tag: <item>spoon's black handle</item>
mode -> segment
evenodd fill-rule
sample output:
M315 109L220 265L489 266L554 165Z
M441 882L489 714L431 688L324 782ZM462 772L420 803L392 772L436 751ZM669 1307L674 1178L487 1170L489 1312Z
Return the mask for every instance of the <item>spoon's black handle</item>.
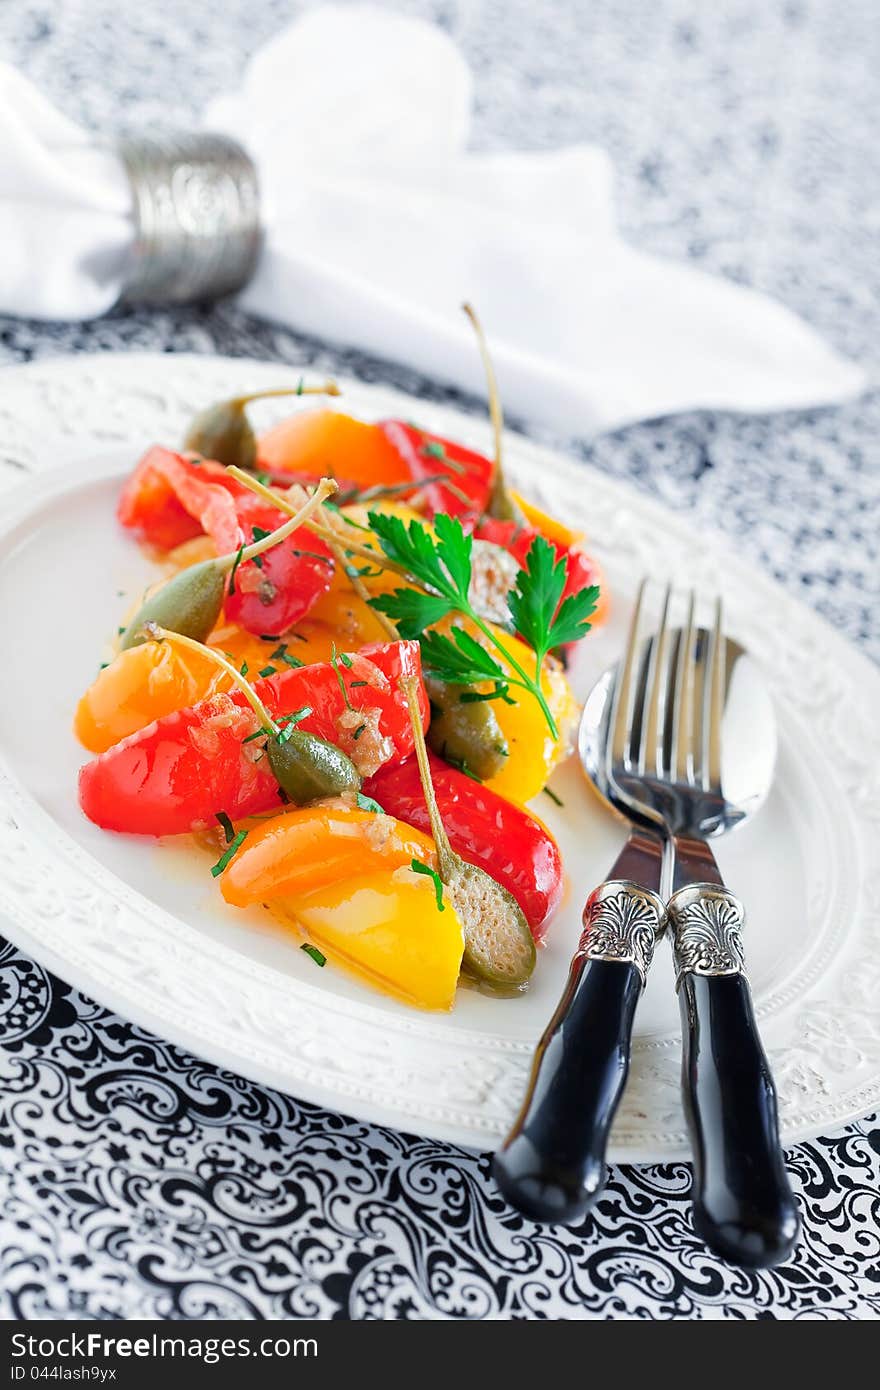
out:
M510 1134L493 1161L497 1186L514 1206L533 1219L571 1224L582 1220L604 1183L607 1137L627 1079L634 1016L663 909L655 895L626 881L611 881L592 896L585 912L585 931L560 1002L536 1049L525 1099ZM617 938L604 933L610 917L617 919ZM619 926L622 919L626 929L638 929L634 943Z
M694 1171L692 1195L695 1228L709 1246L731 1264L752 1268L771 1267L788 1259L798 1239L800 1224L779 1141L776 1091L756 1023L748 982L741 970L741 950L735 946L725 962L702 941L702 965L696 970L683 968L695 962L681 930L681 917L674 898L670 904L670 923L675 936L683 1035L682 1096L691 1139ZM725 894L740 911L737 900Z

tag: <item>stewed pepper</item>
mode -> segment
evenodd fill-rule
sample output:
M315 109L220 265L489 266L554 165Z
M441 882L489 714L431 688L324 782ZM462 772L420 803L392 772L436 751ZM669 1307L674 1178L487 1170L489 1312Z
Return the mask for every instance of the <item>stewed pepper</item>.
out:
M516 898L536 939L540 939L561 898L563 886L562 858L554 838L538 819L432 754L430 764L438 807L452 847L462 858L484 869ZM378 802L388 814L427 833L429 819L415 758L410 758L394 766L386 766L364 782L364 792Z
M220 877L220 889L226 901L238 907L267 903L286 919L306 929L311 939L327 952L381 988L423 1008L447 1009L453 1001L464 946L462 925L445 892L438 898L437 881L412 869L413 862L436 871L437 858L431 837L389 816L340 804L308 807L283 814L249 830L244 843Z
M195 705L166 715L105 751L80 771L80 803L85 815L104 828L150 835L182 833L211 824L219 809L235 819L281 806L280 792L259 737L259 724L241 692L215 694ZM253 684L270 713L276 720L299 711L298 727L343 749L364 776L412 751L412 731L398 681L403 674L420 676L419 645L411 641L377 645L334 661L290 670ZM429 702L419 679L421 714L426 721Z

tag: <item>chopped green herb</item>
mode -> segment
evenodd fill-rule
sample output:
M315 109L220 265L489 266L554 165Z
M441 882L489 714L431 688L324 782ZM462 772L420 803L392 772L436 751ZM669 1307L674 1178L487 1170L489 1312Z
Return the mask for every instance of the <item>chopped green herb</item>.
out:
M445 911L445 906L443 899L443 883L438 874L434 869L414 857L411 861L411 866L412 871L418 874L429 877L433 879L437 906L439 911Z
M326 963L326 956L316 947L309 943L302 943L301 950L311 957L318 966L323 967Z
M445 742L442 751L442 756L446 762L471 780L476 782L482 785L482 780L468 765L464 758L458 758L450 753Z
M258 542L271 534L271 532L255 524L252 528L252 533L254 542ZM253 562L259 570L263 569L263 556L257 556L253 558Z
M558 807L563 807L564 803L560 797L548 786L543 787L544 792Z
M365 723L361 723L355 730L353 734L353 738L356 742L367 727Z
M118 627L117 631L117 635L121 636L121 635L125 633L126 629L125 625L123 625Z
M365 680L355 680L350 682L350 689L367 686L368 682Z
M233 825L231 820L225 812L221 811L216 813L216 819L223 829L227 845L234 839L235 833Z
M243 745L259 739L259 738L268 736L268 732L265 728L261 727L242 740Z
M223 872L241 845L247 837L248 830L241 830L234 837L223 854L217 862L211 869L212 876L217 877Z
M384 809L378 802L358 791L356 798L357 805L360 809L378 814L385 814Z
M291 668L296 669L302 667L304 663L297 658L288 653L286 644L282 643L270 654L270 661L281 660Z
M347 653L341 653L339 659L341 662L347 669L351 669L353 666L353 660Z
M271 486L272 482L272 476L270 473L263 471L255 471L253 476L264 486Z
M305 557L312 558L326 565L332 566L334 563L332 557L321 554L317 552L296 548L291 549L292 555L296 557Z
M277 668L272 665L268 665L260 669L259 673L258 673L261 678L267 678L277 673Z
M279 634L267 634L263 633L265 634L260 634L260 640L270 642L279 642Z
M229 586L228 591L230 596L234 595L235 591L235 581L236 573L240 563L245 546L243 544L238 551L230 573Z
M280 729L276 739L280 743L287 743L295 727L300 721L313 713L312 706L305 705L291 714L279 717L276 722Z
M463 691L459 696L459 703L474 703L501 699L504 703L515 704L508 692L509 688L505 683L496 682L494 687L490 692Z
M446 454L445 447L441 441L428 439L423 444L420 451L423 456L438 459L446 459Z
M331 643L331 664L334 670L345 705L348 710L353 710L345 683L339 668L339 659L336 648L335 643Z
M240 673L242 677L246 677L249 671L249 667L246 659L242 664L240 668Z

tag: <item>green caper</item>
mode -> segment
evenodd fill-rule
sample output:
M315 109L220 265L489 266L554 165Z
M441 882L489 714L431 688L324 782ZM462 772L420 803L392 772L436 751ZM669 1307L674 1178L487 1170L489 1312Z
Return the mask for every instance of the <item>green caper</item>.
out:
M339 748L315 735L298 729L289 732L285 730L281 738L269 736L267 752L270 767L280 786L295 805L305 805L315 800L360 791L361 778L353 763Z
M244 409L248 398L237 398L212 405L198 413L192 421L184 439L184 448L197 454L225 465L236 465L249 471L255 468L257 456L257 441Z
M484 701L462 701L461 696L468 693L468 687L427 679L426 685L433 709L426 740L434 752L456 763L462 763L481 780L487 780L501 772L509 753L509 748L491 703Z
M218 620L223 604L225 588L225 569L222 563L212 559L190 566L173 577L145 601L122 635L119 649L125 650L150 639L144 631L145 625L151 623L201 642L205 641Z
M306 386L301 379L296 386L259 391L213 404L199 412L191 422L184 439L184 448L226 466L237 466L247 471L255 470L258 455L257 440L246 414L246 406L256 400L279 397L323 394L333 396L340 395L339 389L332 380L315 386Z

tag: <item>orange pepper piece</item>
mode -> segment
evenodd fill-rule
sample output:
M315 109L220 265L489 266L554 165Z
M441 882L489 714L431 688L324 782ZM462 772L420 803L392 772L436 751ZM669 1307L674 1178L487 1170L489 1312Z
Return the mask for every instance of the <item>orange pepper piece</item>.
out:
M272 472L295 472L317 477L330 473L347 483L362 487L408 481L410 476L400 455L377 425L365 423L341 412L326 408L301 410L283 420L260 437L258 448L259 465Z
M296 809L260 823L249 831L247 839L219 880L224 899L238 908L279 898L292 898L376 869L380 865L390 871L410 864L414 857L436 869L436 854L431 837L388 816L346 806L322 805Z

